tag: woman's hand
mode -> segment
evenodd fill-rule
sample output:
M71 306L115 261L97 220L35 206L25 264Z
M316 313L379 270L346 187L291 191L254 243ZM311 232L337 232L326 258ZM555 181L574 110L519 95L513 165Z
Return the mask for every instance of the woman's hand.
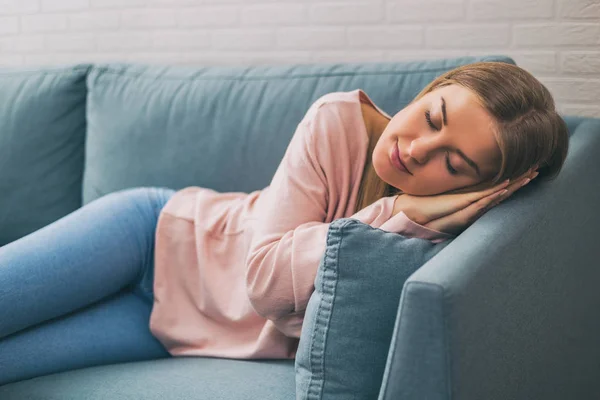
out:
M539 173L532 169L512 182L506 181L490 188L478 191L462 193L444 194L428 196L418 196L406 194L399 194L394 204L393 215L403 211L408 218L417 223L431 229L451 234L459 234L484 213L507 198L520 188L525 185Z

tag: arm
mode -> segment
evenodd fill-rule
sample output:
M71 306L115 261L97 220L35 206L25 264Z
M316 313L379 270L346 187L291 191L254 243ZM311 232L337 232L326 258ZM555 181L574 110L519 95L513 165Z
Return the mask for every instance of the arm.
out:
M246 287L251 304L257 313L274 321L285 316L304 311L314 288L314 283L319 263L324 254L329 223L324 222L327 218L328 184L328 164L326 158L329 152L336 151L326 132L327 122L323 109L314 106L299 125L269 186L257 205L256 216L253 226L253 236L246 261ZM402 212L392 216L396 195L381 199L356 213L351 217L371 226L388 231L440 241L445 239L446 235L423 227L411 221Z

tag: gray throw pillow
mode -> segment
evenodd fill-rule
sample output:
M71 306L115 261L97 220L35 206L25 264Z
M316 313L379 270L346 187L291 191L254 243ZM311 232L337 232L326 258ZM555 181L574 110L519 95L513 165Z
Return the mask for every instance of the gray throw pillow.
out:
M333 221L328 231L326 250L321 261L315 281L315 290L310 299L307 307L295 363L296 374L297 400L349 400L373 400L378 396L383 376L403 285L410 275L451 241L434 244L427 240L407 237L374 228L355 219L345 218Z

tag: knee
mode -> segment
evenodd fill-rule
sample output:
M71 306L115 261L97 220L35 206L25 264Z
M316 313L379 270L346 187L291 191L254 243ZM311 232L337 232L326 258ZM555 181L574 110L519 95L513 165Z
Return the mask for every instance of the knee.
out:
M146 189L147 196L148 196L155 210L159 213L160 211L166 204L176 191L165 187L148 187L141 189Z
M104 196L105 197L122 202L126 202L130 204L135 204L138 208L143 207L147 210L149 207L158 216L161 210L175 192L174 190L164 187L133 187L110 193Z

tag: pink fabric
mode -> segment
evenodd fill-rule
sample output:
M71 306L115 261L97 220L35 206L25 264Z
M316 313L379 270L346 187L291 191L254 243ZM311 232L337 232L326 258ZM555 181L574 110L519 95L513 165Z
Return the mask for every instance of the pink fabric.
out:
M169 200L160 215L156 234L154 304L150 320L150 330L172 355L207 356L230 358L295 358L305 310L312 292L318 267L325 250L327 230L333 220L349 217L383 230L439 242L454 237L416 224L401 213L391 217L395 196L385 197L354 214L359 185L366 158L368 139L360 104L366 101L390 119L362 90L326 94L314 103L299 124L269 187L248 194L239 192L221 193L206 188L190 187L180 190Z

